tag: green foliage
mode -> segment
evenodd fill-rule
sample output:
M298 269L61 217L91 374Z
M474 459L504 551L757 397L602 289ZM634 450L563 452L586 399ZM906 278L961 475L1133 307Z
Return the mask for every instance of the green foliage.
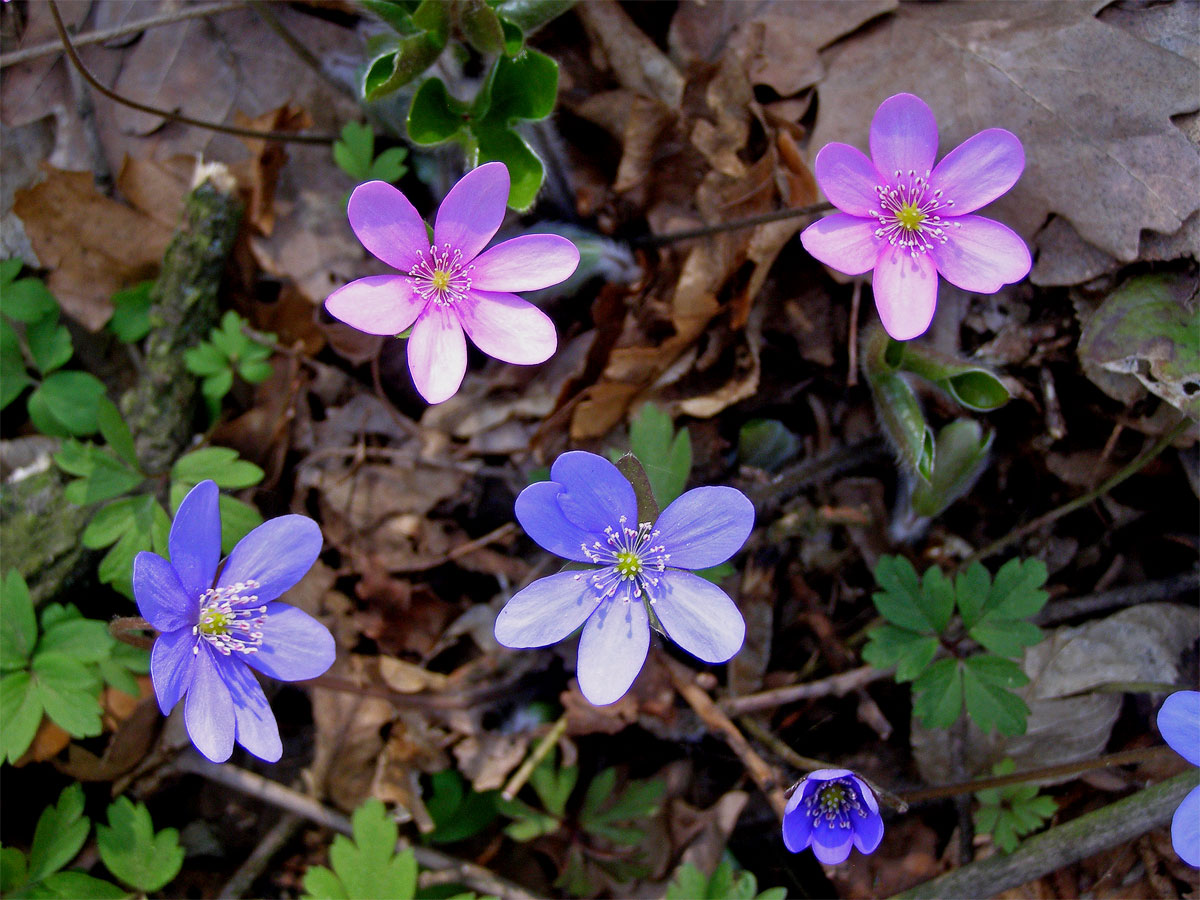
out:
M452 768L432 774L430 794L423 799L427 809L436 826L435 830L424 837L430 842L437 844L457 842L475 835L493 821L497 816L496 801L498 793L494 791L478 792L471 790L459 773Z
M770 472L776 470L798 453L799 443L796 437L782 422L772 419L755 419L744 423L739 431L738 450L738 459L742 464L755 467Z
M248 323L233 310L225 312L219 326L212 329L208 339L184 352L186 370L201 378L201 392L207 403L211 417L214 421L219 414L221 401L232 387L235 374L251 384L261 383L272 375L273 368L269 360L275 339L273 334L262 335L271 343L263 343L247 335L243 329Z
M630 450L642 464L660 509L664 509L682 493L691 469L692 457L690 433L686 427L676 430L670 417L653 403L646 403L632 419L630 425ZM619 453L611 450L609 458L620 457Z
M184 852L178 841L178 832L171 827L155 833L148 809L141 803L135 804L122 795L108 809L108 826L97 825L97 844L101 858L109 871L121 881L143 892L159 890L175 878L183 864Z
M112 298L114 312L106 327L124 343L133 343L139 341L148 334L151 326L150 315L152 281L144 281L132 287L115 293Z
M360 182L379 180L391 183L398 181L408 170L404 163L408 150L403 147L390 148L375 156L374 151L375 136L369 125L350 121L342 128L340 140L333 144L333 154L336 164L348 175Z
M912 492L911 505L915 514L931 518L938 515L972 487L987 465L994 432L985 432L977 422L970 419L957 419L940 429L935 440L935 465L928 481L918 480Z
M772 888L759 893L757 889L757 881L753 873L736 870L730 859L723 859L709 878L692 863L683 863L674 873L665 893L665 900L785 900L787 892L783 887Z
M320 866L310 867L302 880L307 898L339 898L343 900L412 900L415 896L417 872L417 864L411 848L397 854L398 829L379 800L370 797L353 815L353 842L340 834L335 838L330 850L331 869Z
M965 701L967 713L984 732L996 727L1002 734L1015 735L1025 731L1028 708L1011 690L1028 682L1018 662L1003 657L1017 657L1043 637L1039 628L1027 620L1043 607L1048 597L1042 588L1047 572L1039 560L1009 560L993 577L977 562L952 582L936 567L930 567L920 579L911 564L901 557L881 557L874 574L881 590L873 595L875 606L887 623L871 630L862 658L875 667L896 666L896 681L913 681L914 713L929 727L948 728L959 718ZM991 653L968 655L962 633ZM953 652L951 657L934 659L943 646Z
M976 796L980 804L973 817L976 831L980 833L990 833L996 846L1004 853L1009 853L1018 846L1021 837L1042 827L1057 810L1057 804L1051 797L1039 795L1038 788L1033 784L1023 783L977 791ZM993 767L992 774L999 776L1012 774L1016 768L1012 758L1006 758Z
M74 737L91 737L101 733L99 694L105 682L136 697L139 690L130 672L143 673L148 670L148 654L131 647L120 649L102 621L84 619L75 607L50 604L42 609L39 629L26 583L14 568L0 583L0 670L4 673L0 680L0 758L13 763L29 748L44 714Z

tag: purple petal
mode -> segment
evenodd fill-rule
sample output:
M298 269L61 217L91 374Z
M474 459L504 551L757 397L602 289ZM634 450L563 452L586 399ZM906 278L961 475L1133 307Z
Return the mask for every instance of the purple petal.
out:
M877 221L842 213L836 213L815 222L802 232L801 241L806 251L820 262L848 275L860 275L874 268L879 254L881 241L875 234L878 225Z
M1188 793L1175 812L1172 821L1172 841L1175 851L1184 862L1195 868L1200 868L1200 785Z
M558 573L535 581L511 597L497 617L494 628L497 641L504 646L517 649L547 646L563 639L583 624L601 602L601 596L592 586L591 572L568 571Z
M991 202L1006 192L1016 183L1025 166L1025 157L1021 141L1011 132L996 128L978 133L961 144L939 162L929 179L931 188L943 191L944 200L954 201L947 213L957 216L971 212Z
M197 639L188 627L162 633L155 641L151 651L150 672L152 682L162 714L167 716L191 685L196 655L194 651Z
M806 849L811 843L813 835L813 821L807 810L799 808L803 798L803 788L798 788L788 800L783 817L782 829L783 841L788 850L793 853L799 853Z
M619 528L622 515L631 528L637 524L637 502L633 487L612 463L600 456L584 451L570 451L559 456L551 467L551 480L560 484L563 489L556 499L565 517L578 527L592 533L603 533L606 527Z
M884 831L884 826L881 816L877 813L858 814L852 812L851 816L854 845L864 854L869 854L875 851L881 842Z
M267 762L276 762L282 757L282 746L276 720L261 686L248 669L239 660L231 658L220 658L215 660L218 670L231 694L236 722L236 741L253 755Z
M654 543L665 545L669 566L685 569L701 569L717 565L731 557L740 550L751 532L755 517L754 507L747 497L735 488L715 486L689 490L672 502L659 516L654 527L658 533Z
M407 272L419 261L418 253L428 251L429 247L428 233L424 221L402 192L391 185L381 181L372 181L360 185L353 191L348 204L348 216L352 229L365 248L380 260L403 272Z
M571 241L558 235L548 234L531 234L518 237L498 244L475 258L470 275L473 288L485 291L511 292L542 289L563 282L574 273L579 261L579 251Z
M1163 738L1169 746L1193 765L1200 765L1200 691L1179 691L1167 697L1157 714L1157 724Z
M486 354L502 361L520 365L530 365L544 362L552 356L557 346L555 326L547 315L527 301L513 294L479 291L472 288L464 299L458 302L455 307L462 327L475 345Z
M171 563L186 593L197 598L212 586L220 558L221 525L218 506L219 490L214 480L205 480L194 486L180 504L170 530L168 544Z
M227 760L232 752L236 728L235 712L229 689L217 671L216 663L206 642L202 641L194 661L192 682L187 693L184 709L184 717L187 731L197 749L209 760L219 763Z
M581 636L578 650L577 675L580 689L586 699L594 705L601 706L616 702L626 693L643 666L649 648L649 629L647 613L642 602L618 595L601 604L587 620Z
M258 586L252 591L262 603L274 600L296 584L311 568L322 548L322 537L319 527L312 519L301 515L285 515L267 521L253 530L235 545L219 578L218 587L224 587L243 582L254 581Z
M948 240L943 244L935 244L930 252L938 270L946 280L966 291L981 293L994 293L1004 285L1019 281L1027 275L1031 266L1030 253L1023 240L1005 225L984 217L970 215L951 219L947 230Z
M515 504L515 515L524 530L535 542L548 551L563 558L579 562L589 562L590 558L583 549L585 545L589 547L598 541L602 542L607 538L601 529L590 531L576 525L566 518L558 502L558 498L564 490L564 485L551 481L532 484L525 488L518 497Z
M812 784L815 790L820 788L824 782L836 780L850 776L854 776L852 771L844 769L831 768L827 769L820 769L810 772L806 777L806 784Z
M745 623L734 602L719 587L696 575L675 569L669 569L659 577L659 585L651 592L654 610L667 634L678 645L703 661L711 663L725 662L738 652L742 645L745 633Z
M438 210L434 227L434 241L437 246L460 250L464 262L468 262L478 255L495 235L503 220L508 199L510 183L508 171L503 163L495 162L483 165L467 173L447 194Z
M884 245L874 271L873 288L876 306L885 329L894 340L909 340L923 334L929 327L935 310L937 289L937 269L928 254L912 255L906 248Z
M424 307L425 302L414 289L412 281L408 276L396 275L368 276L349 283L330 294L325 301L325 307L333 317L365 333L391 336L398 335L411 326Z
M416 389L429 404L442 403L456 393L465 374L467 361L465 336L457 315L448 307L431 302L414 325L407 348L409 369Z
M281 681L299 681L314 678L324 673L336 659L336 647L332 635L324 625L300 609L283 603L267 603L266 621L263 627L263 643L257 652L240 656L243 662L262 673Z
M888 98L878 108L871 123L870 134L871 157L878 171L888 179L893 179L898 171L906 176L911 170L919 176L927 176L933 167L938 145L938 130L933 112L924 101L912 94L902 93Z
M879 202L876 188L888 181L867 156L855 147L842 143L831 143L821 149L814 162L814 174L822 191L830 202L842 212L858 217L870 217L873 211L879 211Z
M839 864L845 861L850 853L854 837L854 829L847 827L839 827L830 824L829 820L819 816L814 823L812 847L815 855L820 862L827 864Z
M174 567L168 561L150 551L142 551L136 555L133 563L132 584L139 611L144 618L158 630L165 633L193 626L198 620L199 613L198 594L189 594L184 588Z
M847 773L852 780L861 800L871 814L878 812L878 803L872 790L868 784L860 777L852 773Z

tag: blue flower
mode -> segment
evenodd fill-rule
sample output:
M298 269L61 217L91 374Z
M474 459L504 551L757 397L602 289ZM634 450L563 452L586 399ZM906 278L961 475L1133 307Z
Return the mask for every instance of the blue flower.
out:
M884 827L873 792L863 780L849 770L824 769L812 772L797 787L786 805L782 827L784 843L790 852L799 853L811 846L815 855L822 863L837 864L846 861L853 844L864 854L870 854L880 845Z
M151 679L164 716L185 696L184 719L188 733L200 753L216 763L229 759L235 740L251 753L271 763L281 758L282 748L276 721L261 687L247 666L281 681L305 680L323 674L335 659L335 644L327 628L304 612L275 600L309 571L321 550L322 536L314 520L293 514L266 521L237 542L218 578L221 530L217 486L211 479L195 486L182 501L169 533L170 561L150 552L139 552L133 563L133 588L140 612L160 633L151 652Z
M582 625L576 672L582 694L594 705L612 704L626 693L642 666L648 653L651 610L669 638L700 659L714 664L729 660L742 646L746 625L734 602L720 588L690 571L716 566L740 550L754 524L754 507L742 493L729 487L703 487L686 492L667 507L654 522L637 522L637 500L632 486L612 463L593 453L574 451L559 456L551 470L551 481L530 485L518 496L515 515L528 534L545 549L568 560L593 566L588 571L570 570L539 579L514 595L499 614L494 631L499 644L513 648L543 647L565 638Z
M1200 691L1180 691L1169 695L1158 712L1157 723L1160 731L1169 746L1193 765L1200 765ZM1184 862L1193 867L1200 867L1200 785L1191 790L1177 808L1172 821L1172 841L1175 851Z

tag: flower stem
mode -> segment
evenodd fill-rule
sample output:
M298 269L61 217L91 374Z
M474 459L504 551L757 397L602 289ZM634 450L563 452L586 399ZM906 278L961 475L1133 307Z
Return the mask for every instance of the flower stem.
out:
M567 725L567 716L565 712L553 725L548 732L541 740L504 787L501 795L504 799L509 801L513 800L532 773L536 767L558 742L565 732Z
M835 208L829 203L825 202L806 206L783 209L744 218L726 221L700 227L655 235L647 235L632 242L636 245L643 246L662 246L677 242L755 226L792 218L811 216Z
M123 642L139 648L148 650L152 647L155 638L146 636L143 632L155 632L154 628L143 617L119 617L110 621L109 626L110 635L114 638Z

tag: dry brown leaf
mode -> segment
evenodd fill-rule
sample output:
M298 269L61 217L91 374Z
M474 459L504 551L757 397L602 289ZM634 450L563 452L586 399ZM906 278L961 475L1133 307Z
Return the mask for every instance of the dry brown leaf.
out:
M196 165L195 158L178 156L164 162L154 160L136 159L126 155L116 179L116 185L121 195L134 207L167 228L173 230L180 224L185 198L191 187L192 175Z
M682 100L685 82L672 63L636 25L614 0L597 0L575 7L593 40L603 51L613 74L622 85L644 96L656 99L671 108L678 108Z
M483 732L465 738L454 746L453 751L459 770L471 783L474 790L479 791L493 790L502 788L508 777L523 761L533 736L531 732L503 735L491 732Z
M316 729L314 757L310 772L312 785L318 794L327 797L343 810L353 810L368 796L375 777L376 761L385 746L380 731L396 714L392 704L382 698L320 688L312 688L312 709ZM358 681L365 679L363 659L353 656L343 656L334 665L331 674Z
M271 235L275 221L274 200L279 173L288 160L288 154L280 142L257 139L241 138L253 155L250 161L233 167L247 195L245 218L260 234ZM241 127L264 131L299 132L311 127L313 120L306 110L290 104L286 104L257 117L249 117L238 111L235 115L235 124Z

